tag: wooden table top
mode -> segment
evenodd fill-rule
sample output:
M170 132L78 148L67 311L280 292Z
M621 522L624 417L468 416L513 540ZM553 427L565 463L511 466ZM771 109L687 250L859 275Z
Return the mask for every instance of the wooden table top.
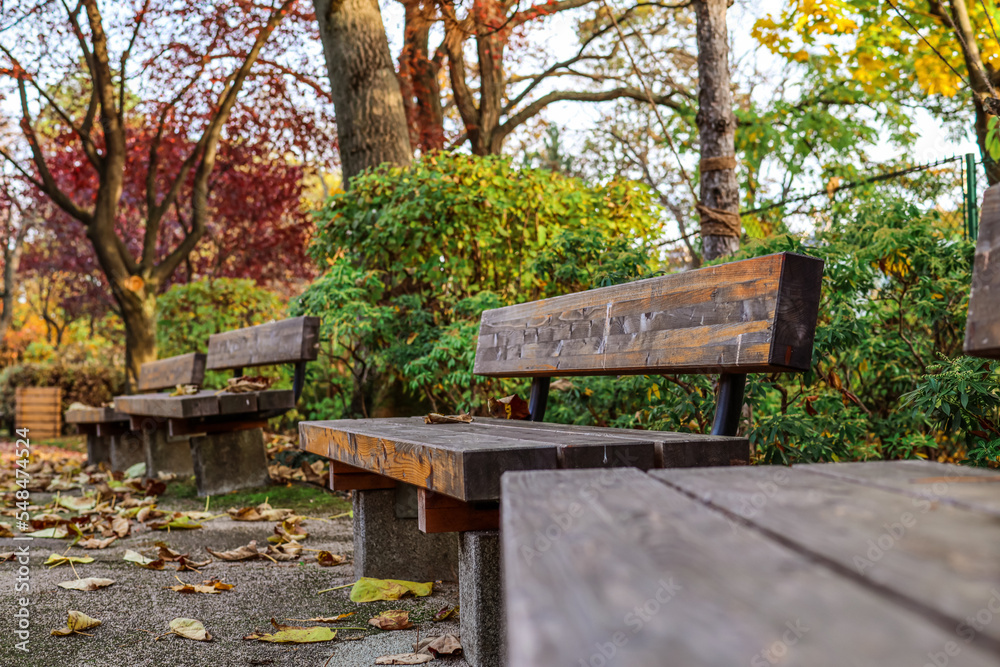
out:
M645 473L632 469L522 472L504 475L501 509L509 663L525 667L559 665L699 666L772 665L906 667L1000 665L1000 472L920 461L895 461L779 467L668 469Z
M300 422L300 447L307 451L400 481L412 484L465 501L496 501L500 496L500 477L505 471L568 468L634 467L644 469L666 465L725 465L736 459L746 461L748 454L747 439L682 433L619 429L476 417L470 424L425 424L421 417Z

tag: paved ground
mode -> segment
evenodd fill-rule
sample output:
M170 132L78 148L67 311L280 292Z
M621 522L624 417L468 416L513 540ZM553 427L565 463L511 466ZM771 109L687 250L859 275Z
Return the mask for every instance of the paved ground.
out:
M351 562L352 540L349 518L305 521L309 536L302 544L309 549L322 549L348 557L342 565L320 568L311 552L299 561L278 564L263 560L231 563L215 561L198 572L177 572L170 563L162 572L144 569L122 560L125 549L155 551L154 543L161 540L198 561L209 558L205 546L217 551L240 547L254 539L264 546L275 522L236 522L224 517L206 522L201 529L166 533L135 526L136 533L102 550L69 549L68 555L95 557L95 563L74 566L80 577L103 577L116 580L115 585L92 592L65 590L55 584L77 578L67 565L49 569L41 564L52 552L67 553L68 540L34 539L31 544L30 581L32 588L30 654L15 650L14 615L21 594L15 592L17 562L0 562L0 667L115 667L296 665L349 667L373 665L377 656L407 652L418 637L460 632L456 619L433 623L430 617L442 607L457 605L457 584L436 583L433 596L357 605L348 599L348 589L317 595L319 590L353 582ZM332 626L364 627L370 618L385 609L408 609L417 626L410 631L341 630L333 642L291 645L272 644L242 639L253 630L270 630L270 618L293 625L315 625L283 621L356 612L349 620ZM156 640L154 636L167 632L170 620L179 617L200 619L214 639L204 643L172 636ZM103 621L89 636L52 637L49 630L65 626L70 608ZM180 593L162 588L176 584L175 574L189 584L216 577L236 588L214 595ZM462 658L441 658L429 664L445 667L468 667ZM25 543L0 538L0 553ZM44 504L51 495L33 493L31 502ZM159 506L170 509L171 499L162 495ZM225 497L215 501L225 508Z

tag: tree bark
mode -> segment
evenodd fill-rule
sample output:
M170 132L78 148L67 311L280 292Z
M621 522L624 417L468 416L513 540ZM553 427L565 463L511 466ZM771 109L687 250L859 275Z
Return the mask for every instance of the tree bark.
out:
M334 101L340 154L345 184L365 169L387 162L406 166L412 159L405 109L377 0L314 0Z
M27 229L27 225L23 225L16 233L13 241L13 245L4 247L3 287L2 296L2 304L3 310L0 314L0 347L2 347L5 335L13 320L14 312L14 305L16 294L16 277L23 249L23 244Z
M443 110L438 75L440 64L429 58L429 40L431 28L434 24L434 4L426 0L402 0L405 10L404 44L399 59L399 79L411 129L411 146L419 147L422 151L439 150L444 148Z
M698 63L699 81L699 108L696 119L699 132L701 167L699 211L701 218L704 259L710 260L732 254L740 247L739 196L735 170L735 133L736 123L731 93L726 20L727 0L694 0L697 22Z

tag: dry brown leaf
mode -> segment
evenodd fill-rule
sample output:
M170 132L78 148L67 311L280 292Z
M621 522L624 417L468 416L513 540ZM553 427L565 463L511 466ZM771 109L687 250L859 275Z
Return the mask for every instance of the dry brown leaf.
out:
M205 629L203 624L199 620L184 618L176 618L170 621L169 627L173 633L183 637L198 641L209 641L213 638Z
M118 539L117 535L113 535L105 539L91 538L81 541L76 545L85 549L103 549L107 547Z
M276 545L269 545L266 554L275 560L280 561L286 561L293 560L299 557L303 547L295 541Z
M81 631L100 626L102 621L92 618L81 612L69 609L67 627L51 631L51 635L56 636L67 636L75 633L80 634L87 634Z
M128 520L123 517L113 517L111 524L111 530L119 537L124 538L129 534L130 528L130 524Z
M242 393L267 390L275 380L264 376L244 376L227 379L227 386L224 391L232 393Z
M0 523L0 538L14 538L14 533L6 523Z
M114 584L114 580L102 578L95 578L91 577L71 581L61 582L57 584L59 587L70 590L93 591Z
M344 557L327 551L321 551L317 553L317 563L323 567L328 567L337 565L344 561Z
M512 395L497 399L488 398L488 408L490 415L496 418L504 419L523 420L528 419L530 415L528 403L516 395Z
M460 423L470 423L474 421L473 417L469 413L465 413L457 415L444 415L437 413L430 413L424 417L425 424L437 424Z
M458 637L452 634L447 634L442 636L426 638L413 645L415 653L421 653L430 654L436 657L443 655L456 655L462 653L462 646Z
M373 626L382 630L403 630L414 626L408 619L409 612L404 610L387 610L370 619L368 623Z
M453 616L458 612L459 608L458 606L453 607L445 606L437 612L434 616L432 620L435 622L439 622L449 618Z
M233 550L217 552L207 547L206 551L216 558L226 561L239 561L257 558L260 554L257 548L255 539L247 545Z

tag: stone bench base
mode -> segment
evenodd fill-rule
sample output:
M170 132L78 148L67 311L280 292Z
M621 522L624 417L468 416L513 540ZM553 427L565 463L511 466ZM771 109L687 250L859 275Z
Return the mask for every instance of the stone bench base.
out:
M89 430L86 434L87 450L87 465L96 465L104 463L110 466L111 460L112 436L108 435L103 436L99 436Z
M188 477L194 473L190 441L189 437L169 437L163 428L143 432L143 443L147 477L157 478L160 473L171 473L179 476Z
M262 429L256 428L190 437L190 452L199 496L220 495L232 491L267 486L270 482Z
M110 436L110 466L113 471L124 471L137 463L144 462L145 458L142 435L136 432L127 432L122 434Z
M461 640L465 657L471 667L501 667L505 664L504 651L504 622L499 531L471 531L459 533L459 577Z
M354 544L354 565L355 577L391 578L422 582L439 580L454 581L458 579L458 539L454 532L430 535L420 532L417 525L416 487L400 484L394 489L362 491L353 490Z

